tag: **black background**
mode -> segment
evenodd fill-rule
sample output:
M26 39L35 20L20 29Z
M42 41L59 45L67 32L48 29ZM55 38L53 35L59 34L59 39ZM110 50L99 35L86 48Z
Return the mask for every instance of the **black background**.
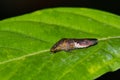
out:
M115 14L120 15L120 4L119 0L0 0L0 20L11 17L24 14L27 13L29 13L33 11L42 9L46 8L57 7L86 7L102 10L110 12ZM99 78L95 80L120 80L120 70L118 70L114 72L110 72L105 74Z

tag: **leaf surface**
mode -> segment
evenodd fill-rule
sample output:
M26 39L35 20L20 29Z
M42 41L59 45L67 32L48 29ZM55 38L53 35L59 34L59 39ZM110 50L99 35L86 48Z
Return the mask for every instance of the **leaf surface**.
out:
M107 72L112 71L114 71L120 68L120 25L120 17L116 15L110 13L88 8L52 8L50 9L46 9L27 14L24 15L11 18L0 21L0 79L3 80L58 80L93 80ZM99 41L97 45L88 48L82 49L73 50L72 52L66 52L62 51L57 53L58 54L50 54L51 52L49 51L52 45L62 38L97 38Z

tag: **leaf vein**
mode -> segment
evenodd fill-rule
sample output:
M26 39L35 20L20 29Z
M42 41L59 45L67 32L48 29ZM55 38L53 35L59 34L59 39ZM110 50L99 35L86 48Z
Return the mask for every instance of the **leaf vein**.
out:
M25 55L11 59L4 61L0 62L0 65L3 64L9 63L10 62L19 60L29 57L40 54L41 53L48 52L50 50L48 49L45 50L34 52L30 54Z

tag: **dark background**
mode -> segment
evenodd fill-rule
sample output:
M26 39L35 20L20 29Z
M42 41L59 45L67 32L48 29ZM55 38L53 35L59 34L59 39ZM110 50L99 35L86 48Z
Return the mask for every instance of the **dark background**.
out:
M120 15L120 4L119 0L95 0L97 1L93 0L0 0L0 20L11 17L24 14L27 13L29 13L33 11L42 9L46 8L57 7L86 7L93 8L106 11L119 15ZM106 74L105 74L99 78L95 80L120 80L120 70L114 72L110 72Z

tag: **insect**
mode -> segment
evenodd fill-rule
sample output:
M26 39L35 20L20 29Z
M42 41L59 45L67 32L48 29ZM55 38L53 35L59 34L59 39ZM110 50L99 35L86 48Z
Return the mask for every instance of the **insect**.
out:
M49 50L53 53L55 53L61 51L69 51L74 49L85 48L92 46L96 44L97 44L98 40L93 38L77 39L65 38L62 39L58 41L58 42L54 44L52 48Z

